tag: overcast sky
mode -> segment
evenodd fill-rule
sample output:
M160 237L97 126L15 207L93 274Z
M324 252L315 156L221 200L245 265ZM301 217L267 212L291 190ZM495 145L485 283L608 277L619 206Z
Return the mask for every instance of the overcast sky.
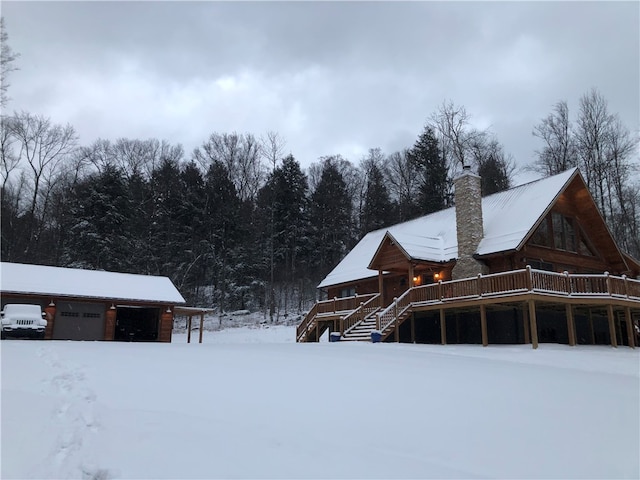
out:
M476 127L490 127L520 166L531 162L540 143L531 133L535 124L548 114L557 100L568 100L571 114L577 114L579 96L596 86L631 130L640 128L640 3L584 2L499 2L495 3L385 2L193 2L14 2L3 0L1 6L12 49L21 54L11 78L9 109L49 116L55 123L72 123L86 146L98 138L157 138L184 145L187 155L213 132L249 132L258 136L272 129L287 139L287 149L306 167L323 155L340 154L356 164L374 146L389 154L413 144L431 113L446 99L465 106Z

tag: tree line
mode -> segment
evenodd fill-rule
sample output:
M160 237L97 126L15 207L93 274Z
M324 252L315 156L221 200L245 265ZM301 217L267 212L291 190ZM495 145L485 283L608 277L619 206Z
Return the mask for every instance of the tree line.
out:
M17 57L9 47L2 22L2 114L0 118L1 196L1 260L169 276L190 304L218 307L222 312L238 309L262 310L273 319L288 312L302 312L317 297L315 286L367 232L439 210L453 204L453 180L464 165L470 165L481 175L483 196L511 187L515 163L492 131L474 129L465 108L445 101L428 118L413 146L388 154L374 147L355 164L339 154L323 156L304 170L292 152L287 153L285 139L275 131L258 136L251 133L214 132L189 154L179 144L159 139L100 139L82 146L73 126L54 123L50 118L27 112L3 113L8 102L6 81ZM637 163L636 140L607 109L606 102L596 90L584 95L576 125L569 123L565 103L561 102L533 131L545 142L532 169L550 175L579 164L618 242L632 254L640 254L638 186L633 184Z

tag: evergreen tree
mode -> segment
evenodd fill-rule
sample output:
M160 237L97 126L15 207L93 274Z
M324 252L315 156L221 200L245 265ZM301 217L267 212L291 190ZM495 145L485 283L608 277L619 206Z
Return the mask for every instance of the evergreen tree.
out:
M333 158L329 157L323 161L320 179L316 188L311 197L310 218L314 249L313 262L317 269L316 273L318 280L328 273L344 256L353 245L354 240L351 235L352 200L348 192L346 183Z
M205 178L205 190L206 246L207 250L205 259L207 278L210 278L216 291L214 297L222 312L231 304L232 288L235 284L234 274L240 273L233 270L233 249L239 242L239 237L241 217L241 203L226 167L221 161L212 161Z
M380 168L375 163L371 163L368 167L366 189L361 224L361 234L363 235L371 231L379 229L390 225L394 223L394 207L390 199L390 196L385 183L384 177Z
M63 262L71 266L112 271L132 271L131 264L130 234L128 230L132 206L121 171L112 166L106 166L102 173L90 176L75 188L73 204L70 210L76 223L71 227Z
M448 206L448 170L446 162L441 153L434 129L431 125L427 125L408 154L410 160L417 172L419 178L418 193L418 202L419 214L423 215L438 211Z

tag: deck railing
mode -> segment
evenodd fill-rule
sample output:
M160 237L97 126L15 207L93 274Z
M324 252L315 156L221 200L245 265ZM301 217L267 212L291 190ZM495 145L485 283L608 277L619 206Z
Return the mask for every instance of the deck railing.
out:
M528 267L523 269L443 282L410 288L392 302L377 315L376 328L382 332L399 321L400 317L413 305L418 305L495 296L506 296L532 292L563 296L584 297L610 297L631 299L640 301L640 280L606 274L578 274L560 273L538 270ZM298 340L306 332L313 318L324 313L336 313L349 310L353 311L342 320L341 333L351 328L375 309L381 306L381 299L378 293L317 302L297 329ZM372 308L367 312L366 307Z

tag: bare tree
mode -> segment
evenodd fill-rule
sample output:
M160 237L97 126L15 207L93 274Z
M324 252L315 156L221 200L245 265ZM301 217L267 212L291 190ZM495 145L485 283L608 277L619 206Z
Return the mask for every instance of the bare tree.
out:
M447 162L452 177L455 176L456 170L468 164L470 152L473 144L484 133L470 126L470 115L468 115L464 106L456 106L450 101L442 104L437 111L432 114L431 119L433 124L439 135L439 142L442 149L443 156Z
M5 27L4 18L0 16L0 108L4 108L8 102L9 98L7 95L8 88L10 85L8 82L8 75L9 73L18 69L14 64L15 60L19 57L19 53L14 53L8 42L8 34Z
M0 159L2 171L2 202L4 202L4 196L11 173L18 167L20 158L15 151L15 145L17 141L16 137L13 131L13 127L14 121L13 117L2 115L0 118Z
M388 156L384 164L384 171L387 177L389 187L389 191L393 200L398 204L399 214L399 221L409 220L414 215L414 201L418 186L418 177L415 167L409 157L408 150L406 149L400 152L395 152Z
M260 140L260 149L261 153L271 165L272 169L271 175L275 173L277 163L281 158L283 154L286 141L277 132L269 131ZM270 276L268 290L268 302L270 322L274 322L275 304L274 271L275 271L274 250L275 237L274 226L274 211L275 195L271 194L269 232L270 240L269 244L270 254Z
M575 142L572 133L572 126L569 117L569 109L566 101L559 101L553 106L553 111L538 124L534 127L533 135L544 141L544 145L542 149L536 151L538 158L534 164L533 169L548 176L557 174L577 165L578 162Z
M286 145L286 140L278 132L272 131L268 131L265 135L261 137L259 141L260 145L260 151L262 155L272 167L272 171L275 170L278 161L281 160L284 154L284 150Z
M213 161L220 161L227 167L231 179L235 186L241 200L246 201L255 199L265 176L264 168L261 162L261 151L260 144L252 134L238 134L234 132L230 134L213 133L201 147L194 150L193 157L205 170Z
M37 226L44 217L53 185L61 163L70 157L77 145L77 136L72 126L68 125L64 126L51 123L50 119L42 116L33 115L26 112L22 112L15 115L12 130L17 142L19 162L23 162L31 180L31 200L28 207L29 235L25 251L28 252L38 234Z

